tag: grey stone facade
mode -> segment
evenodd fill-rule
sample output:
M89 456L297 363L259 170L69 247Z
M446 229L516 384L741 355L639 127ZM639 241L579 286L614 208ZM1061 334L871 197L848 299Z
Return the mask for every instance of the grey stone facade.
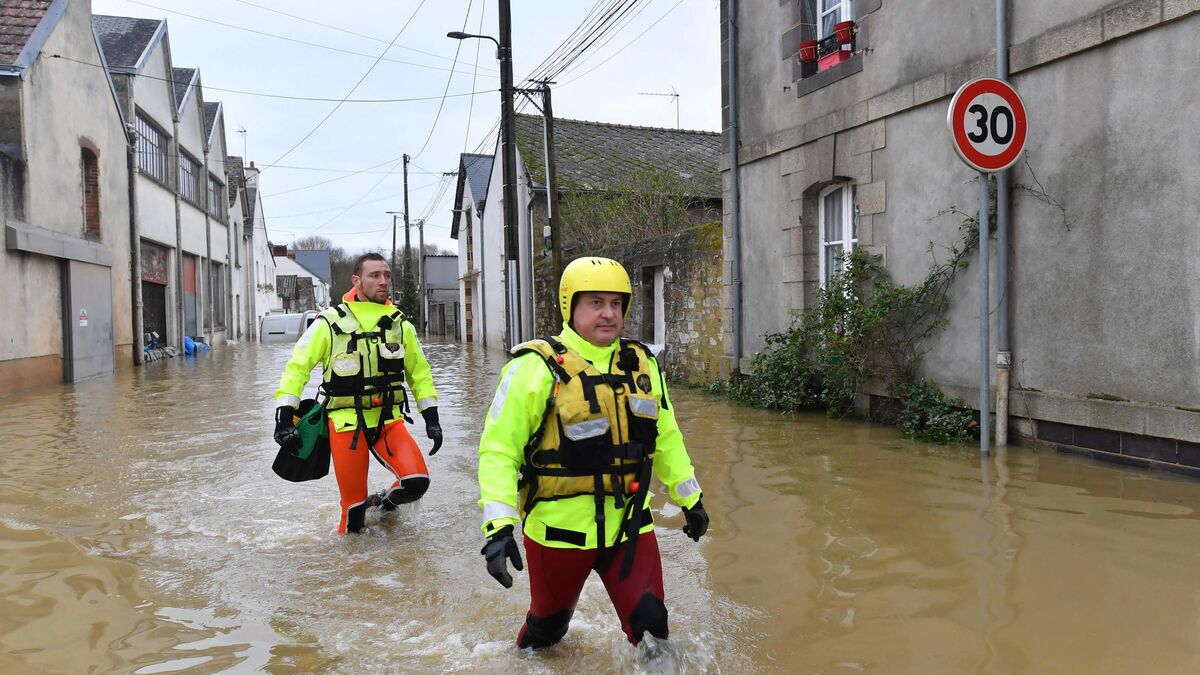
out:
M1011 258L1008 289L992 282L991 299L1008 294L1013 355L1012 415L1019 431L1033 436L1040 421L1192 441L1200 399L1200 231L1194 223L1199 204L1200 152L1190 129L1200 117L1200 90L1193 68L1200 60L1200 1L1138 0L1130 2L1015 0L1009 3L1010 80L1023 97L1031 119L1027 151L1013 171ZM775 3L738 2L738 121L742 228L743 354L732 355L729 215L726 219L725 365L746 367L767 333L787 327L793 311L811 305L817 285L817 193L836 182L854 185L861 246L879 254L896 280L908 284L921 280L931 264L930 250L956 243L961 216L938 215L954 207L973 214L977 208L975 173L955 157L946 127L946 108L953 91L972 78L995 75L995 3L989 0L939 4L937 8L890 0L856 2L860 31L869 31L869 47L830 70L844 68L843 75L801 78L788 44L800 0ZM977 270L973 268L952 286L949 325L933 343L922 373L977 406L978 322ZM728 210L729 156L722 157ZM1126 430L1129 413L1141 420ZM1042 189L1056 204L1033 194Z

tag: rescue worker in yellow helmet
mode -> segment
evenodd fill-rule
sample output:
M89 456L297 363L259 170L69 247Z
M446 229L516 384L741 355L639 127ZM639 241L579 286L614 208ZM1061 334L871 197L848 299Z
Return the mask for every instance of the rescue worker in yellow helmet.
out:
M668 489L670 498L685 510L684 532L697 542L708 528L708 516L701 503L701 490L682 439L659 366L645 345L620 337L632 294L628 273L617 261L589 256L572 261L562 273L558 300L564 323L560 335L514 346L484 423L478 468L486 543L482 551L490 574L506 588L513 584L505 561L522 571L523 563L512 529L521 522L530 580L531 605L516 640L519 648L555 645L565 634L582 587L592 570L597 571L619 616L624 633L634 645L648 632L660 639L668 636L660 557L648 501L652 471Z
M351 280L353 288L343 296L341 303L322 312L297 341L275 394L277 404L275 440L283 447L300 445L294 416L312 369L319 363L324 367L321 391L327 398L331 458L339 487L341 511L338 534L362 531L367 507L378 505L387 511L420 498L429 487L429 471L419 448L407 429L409 406L405 384L411 387L416 407L424 419L427 436L435 442L428 455L435 455L443 442L437 407L437 396L429 366L418 342L415 328L390 301L391 279L389 264L379 253L366 253L357 258ZM391 486L379 493L368 495L367 480L371 456L395 476Z

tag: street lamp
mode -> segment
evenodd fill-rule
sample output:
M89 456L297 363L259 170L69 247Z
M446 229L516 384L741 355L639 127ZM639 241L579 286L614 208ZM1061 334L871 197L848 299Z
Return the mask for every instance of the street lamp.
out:
M510 0L499 0L499 18L500 40L490 36L454 31L447 33L447 37L460 40L469 38L492 40L497 46L497 55L501 68L501 94L502 100L501 123L503 193L504 244L506 264L505 275L507 296L511 312L506 323L508 337L506 349L531 336L524 333L532 333L532 328L526 329L522 317L522 297L520 285L520 270L516 191L514 90L512 69L511 14Z
M494 38L490 36L481 34L472 34L459 31L452 31L447 33L447 37L459 40L475 38L480 39L487 39L492 41L496 44L498 49L500 49L500 43ZM498 59L503 58L498 52L497 57Z

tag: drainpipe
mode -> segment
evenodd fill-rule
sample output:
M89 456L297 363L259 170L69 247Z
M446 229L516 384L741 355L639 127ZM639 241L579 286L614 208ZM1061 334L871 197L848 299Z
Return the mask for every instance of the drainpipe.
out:
M179 160L181 148L178 142L180 125L177 118L173 122L173 140L170 146L173 150L172 157L168 164L168 181L173 186L175 214L175 246L176 270L175 299L176 303L178 339L177 348L183 355L186 330L186 320L184 278L184 253L182 237L181 206L181 196L179 192L178 176Z
M737 126L737 72L736 29L737 7L736 0L727 0L728 37L727 41L729 118L728 122L730 179L730 195L731 277L732 305L733 373L740 373L740 363L742 352L742 306L740 224L739 220L740 204L740 194L738 152L739 140Z
M1010 371L1012 361L1009 320L1009 297L1010 293L1009 270L1010 233L1009 222L1010 190L1010 173L1008 169L997 173L997 279L1000 295L997 312L996 405L995 442L998 447L1008 445L1008 418ZM996 0L996 52L997 78L1008 82L1009 75L1007 22L1008 0Z
M133 364L144 365L144 351L143 300L141 282L142 267L140 251L140 233L137 217L136 184L137 175L136 130L132 125L126 125L127 143L127 164L128 196L131 257L131 294L133 341Z

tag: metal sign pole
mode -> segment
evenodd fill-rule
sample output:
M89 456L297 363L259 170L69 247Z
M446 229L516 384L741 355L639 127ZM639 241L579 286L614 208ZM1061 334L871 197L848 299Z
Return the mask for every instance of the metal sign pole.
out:
M989 453L990 434L989 429L990 378L989 283L989 173L979 172L979 233L978 237L980 298L980 379L979 387L980 403L980 452L983 456Z

